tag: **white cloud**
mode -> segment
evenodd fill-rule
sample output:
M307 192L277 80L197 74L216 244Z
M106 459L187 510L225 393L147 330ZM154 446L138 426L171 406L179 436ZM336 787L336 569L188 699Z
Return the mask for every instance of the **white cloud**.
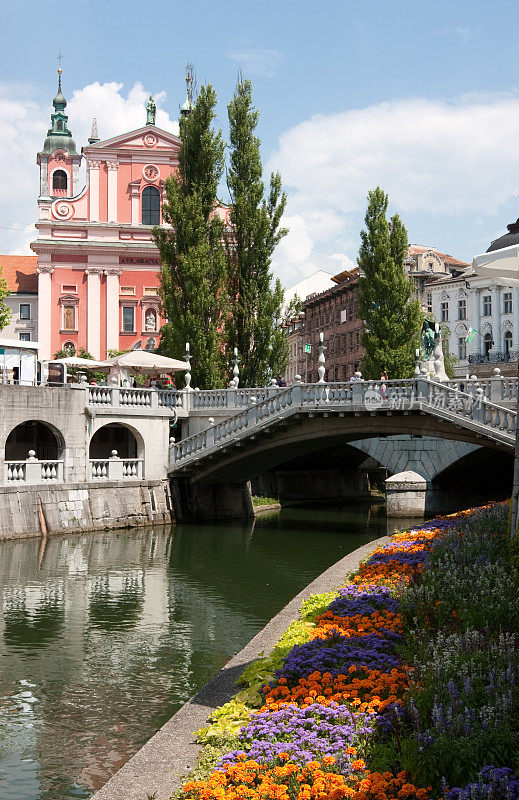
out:
M304 251L301 273L306 274L310 264L317 268L330 259L330 253L345 252L353 259L356 255L354 247L361 229L368 191L379 185L389 194L391 205L404 216L418 214L424 217L449 215L467 224L467 214L487 219L511 198L518 195L519 155L519 98L506 96L492 100L472 96L450 103L423 99L397 100L350 111L316 116L292 128L281 136L277 153L270 160L267 170L280 170L289 198L286 223L295 216L297 223L289 235L290 246L277 250L274 265L276 273L288 282L297 268L298 237ZM435 238L441 244L441 230ZM467 240L471 241L472 231L468 231ZM494 231L496 219L489 226Z
M246 76L274 77L279 67L285 58L285 54L275 50L261 49L243 48L238 50L234 50L228 53L228 58L237 61L240 67L244 72Z
M36 165L36 153L41 150L49 126L52 109L52 96L42 102L35 99L34 87L26 85L2 84L0 88L0 117L3 121L2 146L0 153L0 172L2 179L0 186L0 204L3 210L0 225L1 244L0 251L5 253L30 254L29 243L37 237L33 223L37 217L37 199L39 187L39 171ZM146 119L145 107L149 93L137 82L127 94L123 94L123 84L114 82L100 84L96 82L73 92L66 110L69 117L69 124L79 152L82 145L86 145L91 128L92 117L96 115L100 138L106 138L144 126ZM157 126L178 134L178 124L162 107L166 98L165 91L154 95L157 106Z

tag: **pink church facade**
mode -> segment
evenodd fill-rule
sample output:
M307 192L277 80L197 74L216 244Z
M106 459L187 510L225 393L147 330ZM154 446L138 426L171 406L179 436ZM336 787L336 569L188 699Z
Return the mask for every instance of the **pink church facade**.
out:
M84 348L96 359L105 358L110 349L125 350L135 347L154 349L160 341L160 329L165 321L161 315L158 295L160 259L152 237L152 226L162 223L161 206L165 196L165 181L178 167L179 138L155 126L155 107L150 98L147 113L147 124L136 130L100 142L94 126L89 143L79 154L67 125L66 100L61 94L61 76L58 93L53 102L52 126L37 159L40 170L40 192L38 200L38 237L30 246L37 255L39 316L38 331L41 358L52 358L55 352L65 347ZM87 176L84 188L79 187L79 170L82 159L86 161Z

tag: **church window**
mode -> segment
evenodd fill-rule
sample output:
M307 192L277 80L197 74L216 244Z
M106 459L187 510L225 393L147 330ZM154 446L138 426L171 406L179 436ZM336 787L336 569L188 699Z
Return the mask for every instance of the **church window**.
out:
M134 319L135 315L135 311L134 307L130 306L122 307L122 331L128 333L133 333L135 330Z
M157 287L144 287L143 292L144 296L156 296L157 294Z
M142 193L142 225L156 225L160 224L160 197L158 189L153 186L147 186Z
M53 190L63 191L67 189L67 173L62 170L56 170L53 174Z
M133 286L121 286L120 289L120 295L135 295L135 287Z
M503 313L508 314L512 313L512 293L510 292L505 292L503 295L504 305L504 309Z

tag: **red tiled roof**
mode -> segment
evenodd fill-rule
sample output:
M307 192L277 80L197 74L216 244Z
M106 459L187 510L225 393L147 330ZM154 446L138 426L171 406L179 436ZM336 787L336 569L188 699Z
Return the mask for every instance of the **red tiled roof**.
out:
M442 252L433 247L429 247L411 244L409 247L409 255L422 254L426 252L432 252L436 254L441 258L448 264L461 266L466 267L471 266L467 263L457 259L450 255Z
M32 293L36 294L38 290L38 277L36 273L36 269L38 260L38 256L10 255L0 255L1 276L7 281L8 289L13 293Z

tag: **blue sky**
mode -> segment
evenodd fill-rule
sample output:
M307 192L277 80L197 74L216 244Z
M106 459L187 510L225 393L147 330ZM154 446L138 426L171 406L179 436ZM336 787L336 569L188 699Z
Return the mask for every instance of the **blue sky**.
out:
M56 84L56 54L63 51L63 87L69 103L69 123L79 146L85 143L90 112L96 113L101 137L124 131L118 126L131 125L147 92L157 94L164 124L172 127L185 93L184 68L188 60L194 64L199 82L212 81L220 98L219 118L225 127L226 109L240 67L252 81L261 119L259 130L266 167L280 169L289 195L287 221L292 231L280 250L274 267L288 285L318 267L334 272L355 260L368 189L380 183L407 224L411 242L433 245L468 261L519 215L519 60L517 48L518 2L332 2L285 1L241 2L126 2L48 5L30 0L21 5L4 3L1 28L2 78L0 101L7 132L0 156L4 176L2 228L21 227L23 232L1 230L1 252L25 252L36 210L37 175L35 153L43 143Z

